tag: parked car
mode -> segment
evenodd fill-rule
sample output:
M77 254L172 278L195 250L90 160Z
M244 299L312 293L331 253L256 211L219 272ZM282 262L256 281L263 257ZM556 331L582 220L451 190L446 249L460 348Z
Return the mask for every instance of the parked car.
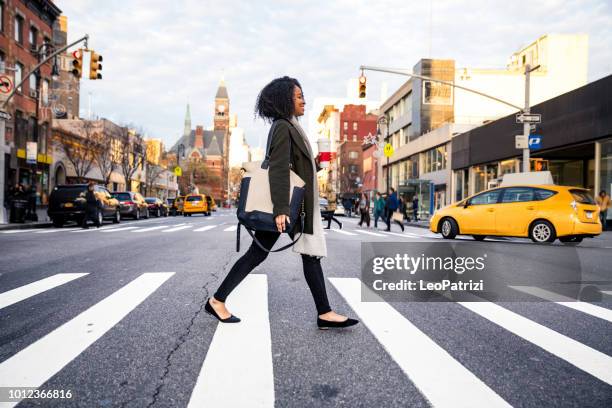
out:
M73 184L69 185L59 185L54 187L49 197L49 202L47 214L52 221L55 227L61 227L68 221L75 221L79 224L83 223L86 213L86 201L85 197L88 186L87 184ZM96 213L100 225L104 219L109 219L118 224L121 220L120 208L118 200L112 197L110 193L104 186L96 185L93 192L101 203Z
M142 218L149 219L149 213L147 204L143 196L136 192L114 192L110 194L119 201L121 216L124 217L130 217L136 220Z
M146 197L145 200L148 205L149 213L158 217L164 216L164 217L168 216L168 209L161 199L154 197Z
M183 211L183 216L190 216L193 214L200 213L210 217L211 213L208 206L207 196L203 194L190 194L185 197Z
M174 216L176 215L174 207L174 198L167 198L165 203L168 209L168 213L169 215Z
M446 207L435 212L430 221L430 230L436 233L441 233L444 238L453 239L457 235L471 235L480 242L487 236L529 237L534 242L552 242L557 238L564 244L577 244L587 237L592 238L602 233L602 226L599 220L599 209L586 189L575 187L547 185L527 185L496 188L479 193L460 202Z
M174 215L178 215L183 214L184 201L185 197L186 196L179 196L174 199L172 204L171 211Z

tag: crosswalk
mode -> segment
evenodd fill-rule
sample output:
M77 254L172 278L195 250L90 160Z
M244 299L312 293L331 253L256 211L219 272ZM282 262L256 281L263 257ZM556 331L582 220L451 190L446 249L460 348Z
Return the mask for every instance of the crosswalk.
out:
M363 292L368 290L358 278L344 277L329 277L328 281L348 307L361 321L362 325L346 330L358 335L371 336L430 404L437 407L511 407L506 395L461 362L454 349L445 347L415 324L422 316L408 315L384 300L363 302ZM250 274L236 289L228 301L228 308L243 320L237 324L218 324L213 320L197 320L195 324L215 324L216 328L189 397L188 406L275 407L275 382L289 380L275 377L273 346L275 335L271 329L272 315L269 310L270 285L266 274ZM172 280L172 287L182 284L173 271L142 273L106 297L37 340L4 359L0 364L0 387L41 387L139 307L149 307L150 296ZM499 304L486 302L458 302L472 318L501 329L498 346L503 348L507 337L514 336L568 364L574 369L563 373L570 382L577 371L584 373L612 387L612 357L567 335L549 328ZM83 273L60 273L31 282L19 287L0 293L0 318L32 298L71 284L71 290L78 290L79 285L87 286L93 274ZM609 309L586 303L572 302L576 305L589 305L573 309L599 321L610 332ZM550 295L528 287L520 287L521 291L540 297ZM564 320L565 302L554 302L559 304L555 319ZM350 351L366 358L376 359L369 349ZM15 406L19 401L0 403L0 407ZM168 302L166 295L154 302ZM46 313L31 308L27 313ZM527 361L529 357L519 355L515 358Z

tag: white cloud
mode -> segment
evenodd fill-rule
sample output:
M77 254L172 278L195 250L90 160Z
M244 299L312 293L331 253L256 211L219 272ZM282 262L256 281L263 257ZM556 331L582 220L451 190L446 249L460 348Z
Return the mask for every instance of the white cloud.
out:
M301 80L308 103L316 96L344 96L347 78L358 75L358 66L362 64L410 68L421 58L429 56L430 8L432 3L431 47L433 58L455 58L457 65L478 67L503 66L514 51L545 33L589 33L589 81L612 74L612 11L607 0L550 0L535 2L523 0L469 1L435 0L420 2L402 0L358 1L216 1L112 0L102 3L91 0L56 1L69 20L69 39L75 39L85 33L91 34L90 45L104 56L103 81L82 81L82 107L86 112L88 92L93 94L95 114L116 120L140 124L152 136L163 138L171 146L182 131L185 105L190 102L193 124L211 125L214 98L221 74L225 75L232 112L238 114L240 126L245 128L247 140L252 144L268 133L262 121L253 121L253 104L260 89L273 78L287 74ZM370 95L378 98L382 81L388 82L390 93L406 79L370 72L368 81Z

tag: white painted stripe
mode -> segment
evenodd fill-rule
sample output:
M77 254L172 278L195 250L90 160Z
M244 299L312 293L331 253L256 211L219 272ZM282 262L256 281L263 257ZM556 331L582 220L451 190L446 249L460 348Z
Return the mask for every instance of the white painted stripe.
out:
M128 284L66 323L51 332L42 338L0 364L0 387L39 387L47 381L120 321L174 274L174 272L145 273Z
M103 232L109 232L124 231L138 228L140 227L132 226L127 226L129 227L125 227L110 229L106 229L100 230Z
M565 296L554 293L538 287L522 286L510 286L510 288L517 290L542 299L553 302L566 307L571 308L598 318L612 322L612 310L589 303L578 301Z
M0 231L2 233L7 234L11 234L25 232L32 231L28 229L21 229L19 230L10 230Z
M344 234L347 235L357 235L357 234L342 230L338 229L331 229L334 231L338 233Z
M164 233L174 232L185 229L193 227L190 225L185 225L183 226L176 226L176 227L165 230L160 231Z
M195 229L194 232L201 232L210 230L216 227L218 225L211 225L207 226Z
M52 228L54 229L50 229L34 232L37 234L43 234L57 232L68 232L80 230L82 228L73 228L69 229L65 228Z
M81 277L89 274L87 273L60 273L31 283L2 293L0 293L0 309L11 305L43 292L64 284Z
M601 291L602 294L611 295L612 295L612 291Z
M360 233L374 236L383 237L386 235L380 233L376 233L368 231L356 229L353 231Z
M237 227L237 225L233 225L229 227L224 229L223 231L228 232L236 231Z
M493 303L487 302L458 302L459 304L520 337L579 368L593 376L607 383L612 385L612 357L598 351L579 342Z
M227 306L232 313L241 318L241 322L232 324L219 323L216 330L199 374L188 405L190 407L274 407L274 388L273 365L271 347L271 334L269 325L267 276L263 274L251 274L246 277L228 299Z
M402 370L434 407L473 407L477 405L485 407L509 407L510 405L446 351L386 302L361 302L362 282L356 278L328 278L333 285Z
M158 226L150 227L133 231L130 232L134 233L139 233L151 231L169 227L166 225L160 225L162 226Z

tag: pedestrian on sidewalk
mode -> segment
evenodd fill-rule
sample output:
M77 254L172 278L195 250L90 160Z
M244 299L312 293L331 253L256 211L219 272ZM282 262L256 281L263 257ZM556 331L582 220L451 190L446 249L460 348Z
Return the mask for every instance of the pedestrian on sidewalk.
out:
M394 188L389 188L388 197L386 202L387 214L386 222L387 226L386 231L390 231L391 219L400 226L403 233L404 229L404 224L394 217L394 213L399 209L399 203L397 195Z
M82 225L83 229L89 229L88 223L89 219L93 221L97 228L99 228L100 224L98 215L98 211L100 211L100 203L98 199L95 194L95 186L94 182L89 182L85 196L86 204L86 209L85 214Z
M406 221L410 221L410 219L408 215L407 214L407 207L406 200L402 197L400 197L399 200L399 209L403 217Z
M607 216L607 211L610 206L610 197L605 190L601 190L599 194L596 199L596 202L599 208L600 212L599 217L600 215L600 219L602 226L602 230L606 230Z
M377 192L374 204L374 209L373 213L374 219L374 227L377 228L378 219L380 218L384 221L387 219L384 217L385 205L385 200L380 193L381 192Z
M419 201L417 196L415 195L412 202L412 207L414 219L415 223L419 221L418 217L419 205Z
M293 247L293 251L301 254L305 278L313 297L317 312L317 326L321 329L349 327L355 325L359 321L335 313L329 305L321 262L321 258L327 256L326 242L320 215L319 196L317 179L318 161L314 159L308 138L296 117L303 116L305 103L300 83L295 79L286 76L274 80L264 87L258 96L255 108L256 114L266 121L275 123L271 141L269 155L269 175L273 212L278 232L255 231L255 237L267 250L271 249L280 236L289 220L289 205L290 167L286 161L289 157L292 169L305 183L305 194L303 204L305 219L302 234ZM206 301L205 310L223 323L237 323L241 320L229 312L225 305L226 299L236 287L250 272L267 258L268 253L253 242L249 249L233 266L213 296ZM300 231L301 225L292 226L291 236Z
M369 201L365 193L361 193L358 206L359 206L360 218L360 222L357 224L361 227L364 222L366 223L368 228L370 227Z

